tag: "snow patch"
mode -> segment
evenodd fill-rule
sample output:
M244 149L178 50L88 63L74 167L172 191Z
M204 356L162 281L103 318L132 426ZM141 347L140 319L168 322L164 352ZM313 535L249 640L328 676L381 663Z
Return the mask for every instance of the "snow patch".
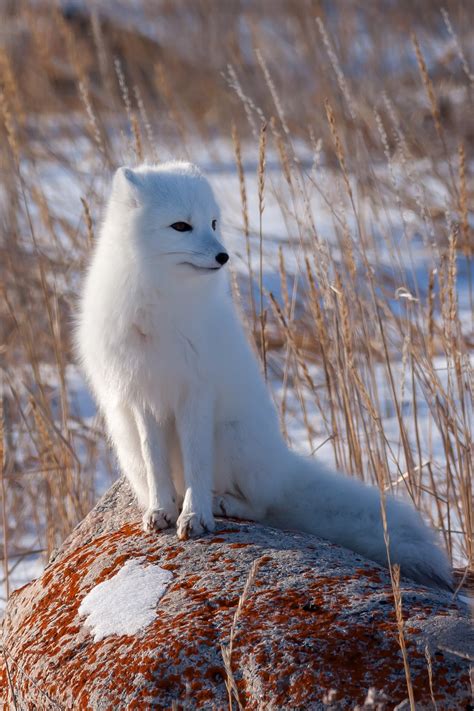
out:
M154 620L156 613L156 605L165 592L172 577L171 572L155 565L143 565L143 559L133 559L126 562L116 575L109 579L98 584L84 597L79 608L79 614L86 617L85 624L90 628L96 642L110 635L133 635L149 625Z

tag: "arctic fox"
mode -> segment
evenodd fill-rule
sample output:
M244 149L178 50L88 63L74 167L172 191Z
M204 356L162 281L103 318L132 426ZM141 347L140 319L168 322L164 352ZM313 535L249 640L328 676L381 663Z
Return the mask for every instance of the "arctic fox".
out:
M176 525L178 538L184 539L214 530L214 515L229 516L312 533L353 550L381 564L387 565L379 491L356 480L330 471L314 459L302 457L288 449L280 433L278 419L259 368L233 306L223 265L230 259L220 239L220 212L209 183L196 166L183 162L117 169L111 195L83 290L77 333L77 349L87 376L104 415L112 445L144 511L143 524L148 532ZM391 562L400 564L402 573L425 584L451 588L451 575L446 555L437 546L434 533L425 526L417 512L408 505L389 497L386 502Z

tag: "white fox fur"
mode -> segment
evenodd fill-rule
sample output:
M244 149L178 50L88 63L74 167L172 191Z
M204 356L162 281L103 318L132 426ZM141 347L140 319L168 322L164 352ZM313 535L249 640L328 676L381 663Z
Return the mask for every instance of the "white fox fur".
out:
M312 533L349 548L381 564L387 565L379 491L352 478L334 473L312 458L304 458L289 450L282 439L277 418L258 365L234 309L225 272L216 261L216 255L226 252L220 241L219 210L209 184L196 167L188 163L176 162L117 170L103 226L97 242L83 292L76 340L82 364L106 419L108 431L123 473L127 476L143 509L145 530L160 529L176 524L178 536L182 539L214 530L214 514L266 522L273 525ZM392 563L399 563L404 574L423 583L450 588L451 580L449 565L434 536L411 506L387 497L386 506ZM187 222L193 231L177 231L170 225Z

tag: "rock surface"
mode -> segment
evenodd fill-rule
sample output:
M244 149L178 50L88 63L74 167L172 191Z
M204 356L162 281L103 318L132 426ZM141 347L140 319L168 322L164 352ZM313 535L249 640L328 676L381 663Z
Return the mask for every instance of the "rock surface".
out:
M228 645L234 615L254 560L259 561L235 626L231 668L240 702L245 709L350 709L363 704L370 687L385 695L382 708L392 709L407 698L405 675L398 641L390 580L386 571L348 551L311 536L233 521L218 521L216 532L196 541L179 542L172 530L155 535L142 533L139 514L125 482L116 483L84 521L74 531L41 577L12 595L3 622L3 653L0 657L0 707L15 709L114 709L187 708L228 709L228 694L221 645ZM472 634L467 607L448 596L404 580L402 590L406 645L417 709L433 708L432 694L439 709L466 709L471 701L468 658L472 653ZM153 563L172 573L169 584L159 601L151 623L132 635L110 635L96 641L78 610L86 594L101 582L112 579L130 560L146 567ZM426 645L431 661L432 692L425 653Z

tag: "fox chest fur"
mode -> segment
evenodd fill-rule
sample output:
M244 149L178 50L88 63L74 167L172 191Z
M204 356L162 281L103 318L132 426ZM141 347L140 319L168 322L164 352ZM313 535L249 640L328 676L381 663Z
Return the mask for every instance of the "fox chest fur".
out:
M141 293L140 305L132 309L118 300L108 305L108 313L96 332L97 361L107 366L101 377L109 383L108 389L114 389L130 401L147 405L160 420L174 413L180 401L192 391L210 397L217 409L223 398L222 388L229 383L236 369L232 367L232 339L226 337L226 325L231 317L222 304L218 309L196 308L196 305L182 303L182 309L165 309L160 306L159 297L145 299ZM217 351L215 347L218 341L220 346Z

